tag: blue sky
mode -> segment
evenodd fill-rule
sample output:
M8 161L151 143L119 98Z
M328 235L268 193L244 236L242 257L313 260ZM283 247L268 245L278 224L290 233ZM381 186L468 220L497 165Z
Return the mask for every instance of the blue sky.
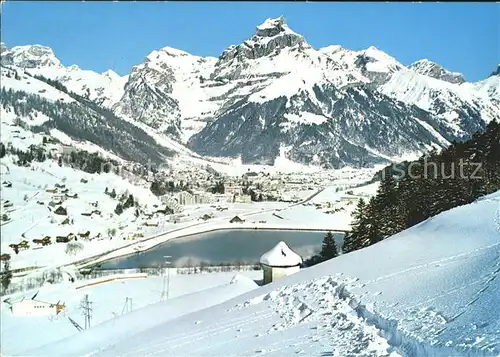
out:
M230 44L239 44L253 34L256 26L269 17L284 15L290 27L295 31L304 35L307 41L316 48L334 44L356 50L367 48L372 45L392 55L405 65L422 58L427 58L442 65L449 70L461 72L471 81L483 79L495 69L500 60L500 3L359 3L253 2L180 2L12 2L8 1L2 5L2 40L9 47L28 44L41 44L52 47L57 57L66 65L77 64L82 68L102 72L110 68L121 74L127 74L133 65L140 63L149 52L168 45L201 56L217 56Z

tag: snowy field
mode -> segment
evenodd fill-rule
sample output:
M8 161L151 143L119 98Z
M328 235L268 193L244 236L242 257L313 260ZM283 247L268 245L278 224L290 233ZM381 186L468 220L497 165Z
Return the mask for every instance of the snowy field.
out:
M75 287L82 285L81 281L74 283L47 285L38 290L34 290L27 293L17 294L9 297L11 301L17 301L23 297L30 298L38 291L37 300L55 303L65 303L66 307L65 311L56 316L50 317L17 316L12 314L8 304L2 302L1 313L1 355L15 355L27 350L81 333L69 321L68 316L84 328L84 316L80 304L85 295L89 294L89 299L92 303L93 313L91 321L91 327L108 321L115 331L119 326L118 319L126 314L133 315L136 309L140 315L145 307L152 304L149 308L162 309L166 305L178 304L183 301L187 302L179 312L186 313L191 310L200 309L224 301L258 286L251 279L262 279L262 271L248 271L237 273L240 281L231 283L235 273L210 273L186 275L176 275L174 269L170 279L169 302L160 302L163 285L163 276L151 276L141 279L115 281L87 287L76 290ZM172 313L163 316L157 314L161 321L172 317ZM149 318L142 322L148 325L153 321ZM205 295L211 295L212 299L207 299ZM201 298L202 290L205 297Z
M310 356L497 356L500 352L500 249L500 191L473 203L444 212L373 246L341 256L240 296L219 305L159 323L160 305L129 314L73 337L23 354L42 356L256 356L290 356L298 354ZM123 329L120 333L111 330L111 322ZM149 318L155 321L147 326ZM167 309L168 302L160 307Z

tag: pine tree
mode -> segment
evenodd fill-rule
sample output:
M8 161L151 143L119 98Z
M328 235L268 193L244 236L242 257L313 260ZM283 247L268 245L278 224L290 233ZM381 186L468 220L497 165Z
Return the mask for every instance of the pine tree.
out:
M362 243L363 239L366 235L366 227L364 219L366 212L366 206L365 201L361 198L358 202L356 208L353 213L353 221L351 225L351 232L347 233L344 238L344 243L342 248L342 252L345 253L351 252L356 250L362 248Z
M114 214L120 215L122 214L124 210L123 211L123 207L121 203L118 203L114 211L116 213Z
M321 261L325 261L334 258L338 256L338 252L336 244L334 238L333 234L329 231L323 239L322 248L319 254L321 258Z
M134 206L134 199L132 194L130 194L127 199L123 206L124 209L126 209Z
M7 261L5 261L4 266L4 271L1 277L1 283L3 291L5 292L8 287L9 286L12 279L12 272L10 269L10 263Z
M395 211L397 200L395 186L395 182L392 171L392 167L390 166L390 170L386 170L372 204L373 213L377 216L377 226L378 232L373 231L373 234L377 236L375 240L382 239L395 233L395 221L396 209Z

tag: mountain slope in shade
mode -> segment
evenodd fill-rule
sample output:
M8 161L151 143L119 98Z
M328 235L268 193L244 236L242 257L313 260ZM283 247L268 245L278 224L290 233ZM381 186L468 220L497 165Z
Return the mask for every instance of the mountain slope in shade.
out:
M145 164L149 162L160 163L173 156L176 151L174 148L160 144L144 130L115 116L111 111L107 110L84 98L79 98L58 89L41 80L30 76L27 72L2 66L0 71L2 87L1 103L5 112L6 117L2 119L2 125L21 125L25 128L35 132L45 132L49 133L55 130L63 133L76 142L88 142L124 159ZM14 122L20 120L20 124Z
M427 129L437 125L430 115L416 107L409 107L366 87L352 87L340 91L331 86L324 85L312 87L313 97L308 91L304 90L289 98L283 97L259 103L242 101L229 108L227 112L192 138L188 143L191 148L200 153L210 155L233 156L241 155L243 162L248 163L255 162L273 164L275 158L283 153L292 160L305 163L310 162L326 167L334 167L349 163L365 164L375 162L386 162L391 157L400 157L435 147L443 147L449 143L441 137L437 137Z

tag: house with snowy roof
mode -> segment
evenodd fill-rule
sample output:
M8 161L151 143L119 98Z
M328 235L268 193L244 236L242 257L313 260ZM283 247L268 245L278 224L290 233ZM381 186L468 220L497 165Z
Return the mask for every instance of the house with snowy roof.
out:
M263 271L263 284L267 284L281 278L298 272L302 263L302 258L296 253L289 248L285 242L281 241L269 251L263 254L260 259L260 263Z
M54 303L43 301L37 299L38 291L31 299L24 297L20 300L12 302L9 301L11 312L12 310L13 315L22 316L43 316L56 315L63 311L65 307L65 304L60 304L60 302Z

